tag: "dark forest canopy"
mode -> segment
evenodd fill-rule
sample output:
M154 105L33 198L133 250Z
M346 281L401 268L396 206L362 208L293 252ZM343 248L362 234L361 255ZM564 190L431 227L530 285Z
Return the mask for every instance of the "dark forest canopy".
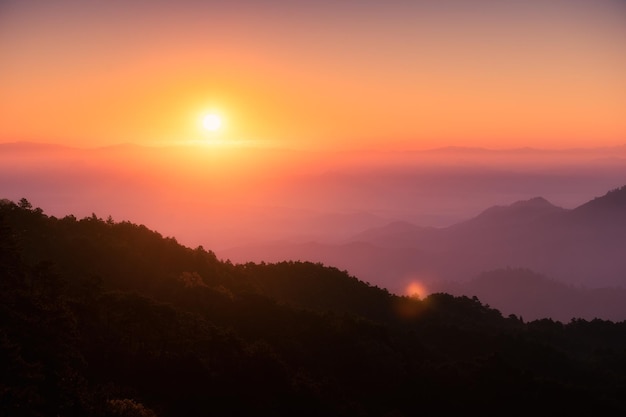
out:
M201 247L192 250L143 226L91 216L82 219L50 217L24 199L19 202L0 201L0 415L203 416L210 414L288 416L401 416L424 415L623 415L626 411L626 322L575 319L566 323L546 319L529 322L514 316L505 317L476 299L435 293L422 300L397 296L363 282L335 268L309 263L292 262L233 265Z

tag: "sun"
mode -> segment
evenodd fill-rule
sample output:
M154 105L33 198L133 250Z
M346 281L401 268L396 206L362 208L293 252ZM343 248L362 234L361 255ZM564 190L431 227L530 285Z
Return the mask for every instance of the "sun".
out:
M218 131L222 126L222 120L220 116L216 114L212 113L205 115L202 120L202 124L205 129L209 131L214 132Z

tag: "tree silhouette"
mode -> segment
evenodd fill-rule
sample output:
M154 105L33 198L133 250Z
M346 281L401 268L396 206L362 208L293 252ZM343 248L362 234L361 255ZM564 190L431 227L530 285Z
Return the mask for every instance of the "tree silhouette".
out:
M626 322L576 319L566 324L549 320L525 322L483 305L479 299L437 293L420 300L396 296L329 266L301 262L235 265L217 260L215 254L202 248L190 249L143 226L125 222L111 222L92 216L81 220L68 216L60 220L18 205L2 203L0 213L0 415L191 416L226 413L244 416L357 416L482 414L487 415L623 415L626 411Z

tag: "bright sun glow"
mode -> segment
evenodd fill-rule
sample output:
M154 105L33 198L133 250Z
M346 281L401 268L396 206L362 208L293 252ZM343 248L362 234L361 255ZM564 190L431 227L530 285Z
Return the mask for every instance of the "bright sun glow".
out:
M420 283L420 282L414 281L410 283L409 284L406 289L406 292L409 297L419 298L423 298L427 295L427 291L423 284Z
M206 130L214 132L220 129L222 125L222 121L220 117L216 114L208 114L203 118L202 122L203 126Z

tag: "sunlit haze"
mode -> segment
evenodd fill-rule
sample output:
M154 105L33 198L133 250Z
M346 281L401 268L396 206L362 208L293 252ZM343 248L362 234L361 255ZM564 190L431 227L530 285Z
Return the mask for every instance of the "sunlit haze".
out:
M165 417L223 415L243 417L562 416L626 416L626 0L0 0L0 416L70 416Z
M87 147L123 143L156 144L201 140L204 133L196 129L196 114L207 108L219 108L228 114L228 131L222 139L250 141L259 145L297 149L424 149L443 146L479 146L497 148L532 146L555 148L622 144L626 130L626 53L626 11L623 1L494 1L302 1L180 1L175 4L163 1L89 2L67 0L51 2L7 0L0 5L0 77L2 81L0 138L6 141L24 140Z
M380 1L134 1L114 2L7 0L0 2L0 198L26 198L52 215L99 216L142 223L189 246L201 245L243 262L247 255L226 250L261 243L272 259L302 255L272 250L270 243L351 244L367 230L391 224L400 227L448 227L476 216L489 207L540 197L569 210L626 183L626 2L615 0L498 1L494 0ZM397 291L424 294L424 289L409 288L412 279L398 273ZM339 251L329 251L328 261L344 267ZM373 273L365 266L350 273Z

